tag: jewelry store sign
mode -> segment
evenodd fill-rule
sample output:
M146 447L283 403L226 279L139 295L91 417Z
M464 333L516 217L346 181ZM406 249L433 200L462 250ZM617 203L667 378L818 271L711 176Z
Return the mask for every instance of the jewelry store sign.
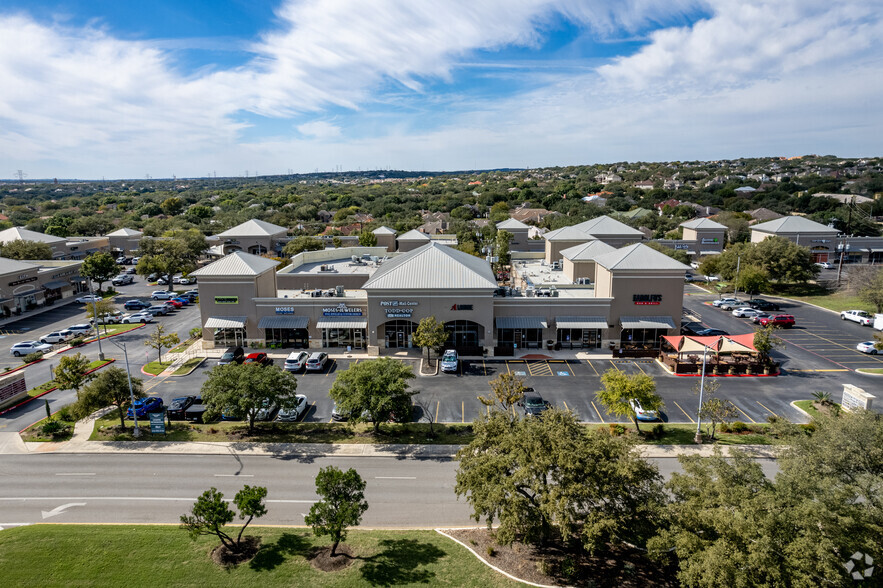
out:
M413 307L418 305L418 301L408 300L388 300L384 301L380 301L380 305L384 308L387 319L404 319L412 317Z
M323 316L333 316L337 317L346 316L363 316L363 309L354 307L349 307L344 303L342 303L334 307L326 307L322 309Z

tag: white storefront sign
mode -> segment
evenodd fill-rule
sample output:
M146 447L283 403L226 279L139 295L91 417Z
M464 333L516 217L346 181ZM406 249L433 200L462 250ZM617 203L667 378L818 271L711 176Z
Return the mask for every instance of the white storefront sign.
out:
M407 319L412 317L413 307L418 306L418 301L410 300L380 300L380 306L384 308L387 319Z
M862 389L850 384L843 384L843 394L841 402L841 406L845 411L850 412L857 409L861 409L872 410L872 402L875 396L867 393Z

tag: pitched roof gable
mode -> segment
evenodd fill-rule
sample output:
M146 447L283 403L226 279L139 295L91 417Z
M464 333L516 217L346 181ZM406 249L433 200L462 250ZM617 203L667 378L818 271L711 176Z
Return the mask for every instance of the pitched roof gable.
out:
M381 289L410 290L476 289L496 288L497 284L493 273L487 261L450 247L431 242L414 250L398 256L384 263L363 286L364 290Z
M240 251L236 251L190 274L198 277L213 276L257 276L277 267L279 262L274 260Z
M643 244L637 243L596 257L594 262L608 269L643 270L690 270L690 267L677 261L665 254Z

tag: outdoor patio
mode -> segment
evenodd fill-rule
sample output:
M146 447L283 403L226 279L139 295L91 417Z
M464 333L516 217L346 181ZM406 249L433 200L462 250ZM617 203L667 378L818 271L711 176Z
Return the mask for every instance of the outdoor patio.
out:
M705 375L755 375L775 373L778 366L768 363L753 345L754 333L740 335L700 337L696 336L663 336L659 359L675 374L693 374L698 375L702 373L703 353L705 353Z

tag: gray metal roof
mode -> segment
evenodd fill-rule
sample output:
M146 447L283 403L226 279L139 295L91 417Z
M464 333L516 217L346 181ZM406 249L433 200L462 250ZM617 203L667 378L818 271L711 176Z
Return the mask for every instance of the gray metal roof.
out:
M495 320L496 327L505 329L516 328L528 328L532 329L545 328L548 326L544 317L496 317Z
M258 328L265 329L269 328L274 329L307 329L310 318L303 316L265 316L260 318Z
M67 239L33 231L20 227L13 227L0 232L0 243L8 243L13 241L22 240L40 242L49 244L60 243L65 243Z
M208 318L203 328L243 328L248 318L244 316L230 316L228 317L212 317Z
M317 320L316 327L322 329L332 328L333 329L342 329L367 328L367 319L364 317L325 317Z
M781 218L755 225L749 227L752 231L756 230L767 233L838 233L837 229L821 224L801 216L786 216Z
M107 234L106 236L133 237L139 237L143 235L143 232L133 229L124 227L112 232Z
M603 329L608 328L606 317L594 316L561 316L556 318L556 328L561 329L577 329L581 328L592 329Z
M287 233L288 229L268 222L256 219L252 219L216 235L216 237L241 237L264 236L272 236Z
M574 226L568 226L552 231L546 233L542 235L545 240L550 241L581 241L595 239L595 237L587 232Z
M14 272L18 272L32 270L39 267L37 264L6 258L0 257L0 275Z
M452 289L497 288L496 279L487 261L444 245L432 242L411 251L400 255L384 263L363 286L364 290L379 289Z
M397 238L398 241L429 241L430 237L424 233L420 232L415 229L405 233Z
M629 329L674 329L675 325L673 319L668 316L621 316L620 321L622 328Z
M678 270L689 271L690 267L675 260L667 255L640 243L636 243L596 257L594 262L608 269L647 270Z
M603 215L576 225L574 227L597 236L602 236L613 237L617 236L626 237L644 237L642 232L608 216Z
M373 234L378 235L389 235L387 234L395 235L397 234L395 230L385 226L382 226L372 231Z
M706 218L698 218L680 224L681 227L692 229L710 229L727 230L726 226Z
M563 257L572 261L593 261L599 255L605 254L616 250L616 248L602 241L594 240L565 249L560 252Z
M246 253L239 250L189 274L199 277L214 276L257 276L269 270L276 268L279 262L263 257Z
M526 230L530 228L530 226L518 220L513 218L509 218L496 224L496 228L504 230L512 229L519 230Z

